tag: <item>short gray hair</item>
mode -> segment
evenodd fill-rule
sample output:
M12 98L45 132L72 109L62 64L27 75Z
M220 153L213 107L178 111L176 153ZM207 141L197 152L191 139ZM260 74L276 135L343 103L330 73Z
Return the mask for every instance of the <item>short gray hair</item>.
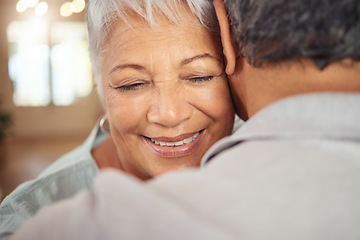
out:
M225 0L227 10L231 23L235 41L239 46L241 53L251 65L258 66L265 62L275 62L303 57L312 59L321 70L331 63L346 58L350 58L356 60L360 60L360 0Z
M86 12L86 18L88 30L90 57L92 62L95 78L97 85L100 98L103 98L101 86L101 71L102 57L104 44L114 22L118 19L130 24L128 15L126 14L129 10L133 11L143 18L148 25L152 27L156 25L155 19L156 15L162 14L173 23L184 21L179 11L179 6L185 4L198 19L203 26L215 34L219 35L219 28L215 12L212 4L212 0L88 0Z

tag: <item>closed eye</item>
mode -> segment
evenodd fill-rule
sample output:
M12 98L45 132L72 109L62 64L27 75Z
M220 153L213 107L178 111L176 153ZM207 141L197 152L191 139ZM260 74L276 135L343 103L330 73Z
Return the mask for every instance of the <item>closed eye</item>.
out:
M136 83L120 86L116 88L122 91L134 91L139 89L145 86L146 84L147 83L142 83L143 82L139 83Z
M193 77L188 79L191 81L197 83L208 81L212 80L214 77L215 76L205 76L203 77Z

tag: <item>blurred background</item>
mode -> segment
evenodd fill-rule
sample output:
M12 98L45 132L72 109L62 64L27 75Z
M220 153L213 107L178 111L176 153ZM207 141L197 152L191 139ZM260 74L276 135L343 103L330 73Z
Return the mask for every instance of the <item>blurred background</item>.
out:
M90 132L102 112L97 97L93 82L92 70L89 58L86 26L84 20L85 0L0 0L0 7L0 201L19 184L27 180L34 178L48 165L62 155L83 142Z

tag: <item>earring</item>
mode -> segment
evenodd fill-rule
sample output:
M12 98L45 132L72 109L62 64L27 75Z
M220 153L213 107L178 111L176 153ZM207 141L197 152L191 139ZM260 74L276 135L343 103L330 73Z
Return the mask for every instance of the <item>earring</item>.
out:
M104 115L100 120L99 124L100 128L102 131L104 133L108 135L110 134L110 128L109 123L106 117Z

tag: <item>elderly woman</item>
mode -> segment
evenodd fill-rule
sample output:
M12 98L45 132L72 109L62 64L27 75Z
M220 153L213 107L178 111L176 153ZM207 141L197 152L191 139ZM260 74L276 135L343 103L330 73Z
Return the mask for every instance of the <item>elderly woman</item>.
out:
M42 207L73 195L83 189L91 189L93 180L98 170L108 167L118 169L142 180L146 180L169 171L189 167L199 166L204 153L218 140L232 132L234 113L224 68L218 25L211 1L205 0L145 0L141 1L111 0L91 0L88 2L87 17L91 57L100 98L103 103L105 114L100 123L101 127L96 127L83 145L55 162L36 179L21 185L3 201L0 210L0 238L10 235Z
M96 163L100 168L109 166L118 168L141 179L147 179L170 170L199 165L201 158L211 145L221 138L229 134L231 130L233 116L226 78L223 70L222 51L218 36L214 34L217 28L214 19L203 19L203 16L215 15L211 12L210 3L205 1L189 1L188 5L176 7L171 6L177 1L151 1L156 10L154 14L139 4L140 1L92 1L89 6L88 18L90 37L90 48L101 97L105 107L105 121L108 121L110 138L93 151ZM193 15L201 10L205 11L197 17ZM173 8L179 9L175 12L169 10Z

